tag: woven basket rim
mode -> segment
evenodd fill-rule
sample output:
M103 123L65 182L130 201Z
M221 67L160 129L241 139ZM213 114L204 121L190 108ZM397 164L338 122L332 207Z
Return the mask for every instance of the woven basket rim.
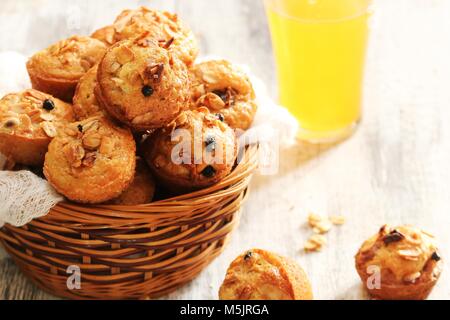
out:
M187 217L186 212L191 210L194 214L196 210L210 206L218 202L223 202L224 199L231 198L237 193L242 192L247 188L252 175L257 166L257 159L258 145L251 145L246 147L241 161L238 163L230 174L218 183L210 187L190 193L152 202L148 204L127 206L121 205L87 205L66 201L59 203L52 208L48 214L37 219L38 223L40 222L56 224L64 224L65 220L82 224L87 225L96 221L103 220L107 225L108 219L115 220L119 219L128 220L134 220L134 223L144 222L152 215L156 215L163 219L166 212L171 218L178 218Z

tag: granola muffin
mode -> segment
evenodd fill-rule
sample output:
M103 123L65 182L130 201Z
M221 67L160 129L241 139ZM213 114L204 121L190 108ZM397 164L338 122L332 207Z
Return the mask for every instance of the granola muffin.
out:
M106 46L101 41L89 37L77 36L73 36L69 38L58 42L32 56L27 63L27 68L33 88L53 95L67 102L71 102L78 82L83 75L96 64L97 64L106 52Z
M178 59L171 55L169 51L150 38L144 33L138 38L122 41L117 43L109 49L100 64L97 77L98 85L94 90L101 107L108 111L113 117L137 131L145 131L161 127L174 119L182 111L188 107L190 83L186 66Z
M56 190L71 200L82 203L102 203L117 197L128 187L134 177L136 161L136 146L132 135L129 129L120 127L103 117L94 117L79 122L75 122L69 125L50 143L48 152L45 157L44 170L45 177Z
M155 191L155 183L153 177L144 160L140 158L137 158L136 168L136 172L133 180L129 186L119 197L114 199L110 201L111 204L120 205L137 205L150 203L152 201Z
M250 127L257 110L257 106L255 100L255 94L251 83L248 77L238 68L227 61L223 60L214 60L197 64L191 70L192 85L191 96L191 104L193 108L204 106L208 107L211 112L222 114L226 122L231 128L245 130Z
M182 61L187 65L192 65L198 54L198 47L196 39L192 31L182 24L177 15L162 11L152 10L144 7L134 10L124 10L116 19L113 25L102 28L94 32L92 36L102 41L107 45L111 45L119 41L136 37L145 32L148 32L150 37L164 44L171 43L171 51Z
M80 80L76 88L75 94L73 98L73 109L75 116L77 120L83 120L96 115L100 115L104 113L100 106L94 93L94 90L97 85L97 76L98 64L89 70Z
M144 157L157 180L168 189L178 193L190 191L207 187L217 183L230 173L237 157L237 140L233 130L205 108L201 108L197 110L184 112L169 125L156 131L143 143L142 150Z
M400 300L418 300L425 299L429 294L440 276L442 269L442 262L433 236L419 229L409 226L401 226L394 228L384 225L377 234L366 240L355 257L356 270L372 296L379 299ZM380 287L370 283L371 279L378 278L373 274L379 270Z
M50 142L57 134L59 128L69 122L73 121L72 106L47 94L31 89L22 92L9 94L3 97L0 101L0 152L7 156L13 161L24 165L37 166L42 165L44 161L44 157Z
M219 291L219 300L312 300L313 296L312 289L308 277L302 268L294 261L288 258L282 257L274 253L258 249L252 249L239 256L232 262L227 271L226 277Z

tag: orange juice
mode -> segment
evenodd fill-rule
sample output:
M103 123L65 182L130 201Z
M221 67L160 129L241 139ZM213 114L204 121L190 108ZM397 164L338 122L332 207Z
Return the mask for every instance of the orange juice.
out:
M369 0L266 0L266 6L270 24L278 74L280 103L288 108L298 120L301 128L299 134L300 138L311 141L324 141L338 139L351 133L361 116L361 109L363 73L368 32Z

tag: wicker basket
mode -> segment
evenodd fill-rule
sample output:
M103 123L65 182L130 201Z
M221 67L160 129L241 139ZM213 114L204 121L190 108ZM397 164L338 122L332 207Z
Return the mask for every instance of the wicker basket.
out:
M250 178L256 166L257 147L248 147L243 160L235 168L231 174L218 184L206 189L189 194L140 206L86 206L70 203L61 203L54 207L48 215L33 221L21 228L5 225L0 231L0 239L6 249L23 272L41 288L60 297L80 299L128 299L155 298L169 293L192 279L221 252L231 232L238 223L241 205L246 196ZM73 265L79 266L81 273L81 289L68 290L67 281L71 274L67 274L67 268Z

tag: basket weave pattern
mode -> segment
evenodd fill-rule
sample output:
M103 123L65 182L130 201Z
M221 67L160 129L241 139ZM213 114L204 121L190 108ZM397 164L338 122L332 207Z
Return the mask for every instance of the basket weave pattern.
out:
M245 153L244 159L235 168L232 173L219 183L209 188L185 195L140 206L87 206L70 203L61 203L54 207L48 215L35 220L21 228L5 225L0 231L0 241L24 273L43 289L57 296L75 299L130 299L155 298L166 294L191 280L223 250L231 232L238 223L241 205L246 196L248 186L252 173L256 167L256 147L249 147ZM67 279L72 275L67 273L67 268L74 265L79 267L81 272L81 289L68 290Z

